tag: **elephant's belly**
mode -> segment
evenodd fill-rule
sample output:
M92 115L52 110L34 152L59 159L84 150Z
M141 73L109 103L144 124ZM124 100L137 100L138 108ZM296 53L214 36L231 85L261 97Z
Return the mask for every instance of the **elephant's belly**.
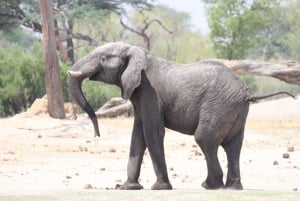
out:
M196 114L175 114L177 113L171 114L170 113L167 115L165 115L165 127L166 127L175 131L181 132L181 133L190 135L194 135L194 133L198 125L198 120L199 122L198 115Z

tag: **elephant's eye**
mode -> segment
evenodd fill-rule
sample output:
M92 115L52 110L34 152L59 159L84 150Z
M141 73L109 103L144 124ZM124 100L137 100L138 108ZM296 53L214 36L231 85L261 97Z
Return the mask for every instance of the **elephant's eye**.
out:
M100 60L102 63L105 62L106 58L105 56L101 55L100 58Z

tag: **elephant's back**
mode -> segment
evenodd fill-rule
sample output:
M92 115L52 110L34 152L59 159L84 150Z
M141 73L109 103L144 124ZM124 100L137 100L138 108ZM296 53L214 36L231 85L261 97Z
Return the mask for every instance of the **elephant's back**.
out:
M184 95L188 92L188 95L200 95L209 90L216 90L215 93L212 91L209 93L215 94L231 93L232 89L232 93L240 91L240 92L249 90L247 86L233 71L225 66L221 63L213 61L203 61L195 63L179 65L172 67L166 74L164 81L166 92L169 91L175 94L180 95L180 94ZM237 95L242 95L241 93Z

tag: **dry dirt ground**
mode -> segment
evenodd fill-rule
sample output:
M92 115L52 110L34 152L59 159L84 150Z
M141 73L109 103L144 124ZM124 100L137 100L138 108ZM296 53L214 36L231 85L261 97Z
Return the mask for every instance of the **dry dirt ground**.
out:
M117 184L122 184L126 179L126 170L132 123L133 118L99 119L101 139L94 139L91 122L85 116L81 116L76 120L56 120L43 115L31 116L21 114L10 118L0 119L0 195L20 195L37 194L51 191L93 189L114 189ZM287 98L255 104L253 104L250 108L245 134L245 138L240 162L241 166L242 182L245 189L274 190L291 192L300 191L300 97L296 100ZM187 189L201 189L201 184L207 173L205 160L203 155L192 137L180 134L173 131L167 130L165 140L166 157L170 178L173 188L182 190ZM156 181L149 155L146 153L142 166L140 183L147 189ZM224 171L224 179L226 175L226 157L221 147L219 153L220 161ZM283 157L284 153L287 158Z

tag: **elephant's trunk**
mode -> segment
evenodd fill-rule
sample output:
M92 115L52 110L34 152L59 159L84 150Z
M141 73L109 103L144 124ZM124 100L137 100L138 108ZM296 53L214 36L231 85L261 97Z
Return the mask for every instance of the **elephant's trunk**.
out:
M88 102L83 94L82 89L82 82L85 77L81 71L69 71L68 76L68 87L70 95L71 95L76 103L87 113L91 120L93 124L94 129L95 137L97 136L100 137L100 136L97 117L94 111Z

